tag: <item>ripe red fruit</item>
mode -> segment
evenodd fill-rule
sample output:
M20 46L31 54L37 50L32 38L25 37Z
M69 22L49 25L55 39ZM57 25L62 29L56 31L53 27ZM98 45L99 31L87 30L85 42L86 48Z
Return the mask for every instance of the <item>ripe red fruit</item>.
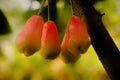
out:
M31 55L40 49L41 43L41 35L44 22L43 18L42 17L37 15L34 15L30 17L25 24L22 30L19 34L16 39L16 45L19 52L23 53L27 56L30 56Z
M71 51L75 52L73 51L77 51L81 53L82 53L86 52L88 48L90 45L91 41L88 33L86 28L80 18L76 16L72 16L69 21L68 26L68 31L70 36L69 37L69 44L68 45L69 49L68 47L69 51L73 52Z
M69 21L67 27L67 32L65 34L66 37L63 38L63 41L61 47L61 54L63 58L64 61L69 62L76 62L80 55L80 53L85 53L90 45L91 41L88 33L86 28L80 18L76 16L72 16ZM67 52L67 53L65 52L66 50ZM71 61L70 59L71 57Z
M61 55L64 62L69 63L75 63L78 59L80 56L78 54L80 53L77 52L71 53L68 48L69 34L67 30L63 38L63 40L61 46Z
M42 56L46 59L52 59L56 58L59 54L61 48L60 47L60 42L57 29L55 23L52 21L48 21L44 24L43 28L41 40L41 47L40 52L41 56Z

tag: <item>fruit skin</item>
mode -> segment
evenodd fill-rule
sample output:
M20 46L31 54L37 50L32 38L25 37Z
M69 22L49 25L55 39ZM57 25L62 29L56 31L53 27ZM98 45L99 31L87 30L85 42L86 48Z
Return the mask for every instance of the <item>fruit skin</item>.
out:
M70 51L71 53L73 51L74 53L74 51L82 53L85 53L90 45L91 41L91 40L88 33L86 28L81 20L78 16L72 16L69 21L68 24L68 31L70 36L69 37L69 41L68 48Z
M69 36L68 31L66 31L64 36L63 39L61 46L61 53L60 53L63 61L66 63L75 63L78 59L78 58L81 56L77 54L80 54L78 52L74 53L74 54L69 51L68 46Z
M42 17L38 15L34 15L30 17L25 24L22 30L18 35L16 39L16 46L19 52L23 53L27 56L29 56L33 54L40 49L41 43L41 38L42 30L44 22L44 21Z
M72 16L69 21L67 26L67 30L63 39L63 41L61 47L61 55L63 59L66 63L72 63L76 62L78 58L79 58L81 53L85 53L89 47L91 42L91 40L88 33L86 28L80 18L76 16Z
M43 58L48 59L52 59L56 58L59 54L61 49L60 44L60 42L57 29L55 23L52 21L48 21L44 24L43 28L41 40L41 45L40 54Z

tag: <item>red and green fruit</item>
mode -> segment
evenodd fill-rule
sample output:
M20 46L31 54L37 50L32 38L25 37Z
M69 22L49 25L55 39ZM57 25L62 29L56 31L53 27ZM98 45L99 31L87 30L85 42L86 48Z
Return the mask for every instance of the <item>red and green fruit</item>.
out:
M30 17L25 24L22 30L19 34L16 39L16 45L19 52L23 53L27 56L29 56L33 54L40 49L41 45L41 35L44 22L43 18L42 17L37 15L34 15Z
M52 21L47 21L44 25L43 27L41 41L41 45L40 54L43 58L48 59L53 59L57 57L59 55L61 47L60 49L60 42L58 34L57 28L54 22Z
M69 21L67 26L67 30L63 39L63 41L61 47L61 55L64 61L67 62L76 62L80 55L80 53L85 53L89 47L91 42L91 40L88 33L86 28L81 20L78 16L72 16Z

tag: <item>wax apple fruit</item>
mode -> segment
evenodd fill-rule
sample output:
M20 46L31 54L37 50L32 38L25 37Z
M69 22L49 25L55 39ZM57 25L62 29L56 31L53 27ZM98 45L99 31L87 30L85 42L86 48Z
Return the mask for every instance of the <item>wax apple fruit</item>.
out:
M70 52L74 53L76 50L76 52L85 53L90 45L91 41L88 33L86 28L80 18L76 16L72 16L69 21L68 24L69 39L69 41L68 48Z
M55 23L52 21L48 21L44 24L43 28L41 40L41 47L40 52L41 56L42 56L46 59L52 59L56 58L59 54L61 48L60 47L60 42L57 29Z
M63 41L61 47L61 54L65 61L68 62L75 61L73 62L77 61L78 57L79 59L80 53L85 53L90 45L91 41L88 33L86 28L80 18L76 16L72 16L69 21L67 27L67 32L65 34L66 37L63 38ZM71 58L71 61L67 59ZM65 52L66 50L67 52L67 53ZM67 48L64 48L65 47ZM68 57L65 57L66 56Z
M63 40L61 46L61 52L62 60L67 63L75 63L78 59L78 58L81 56L77 54L80 54L78 52L76 53L77 52L71 53L68 48L69 35L68 30L67 30L63 38Z
M30 17L25 24L22 30L19 34L16 39L16 45L19 52L23 53L27 56L30 56L31 55L40 49L41 43L41 35L44 22L43 18L42 17L37 15L34 15Z

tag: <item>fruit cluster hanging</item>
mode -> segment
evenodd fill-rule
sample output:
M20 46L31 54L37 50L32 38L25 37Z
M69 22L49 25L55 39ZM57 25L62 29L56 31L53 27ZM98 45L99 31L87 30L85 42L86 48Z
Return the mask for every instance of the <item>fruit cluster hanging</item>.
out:
M80 18L80 17L73 15L69 20L67 25L67 29L64 35L62 42L60 44L60 41L57 28L55 22L50 20L49 20L45 22L44 23L44 19L39 15L32 15L27 21L24 26L22 30L18 35L16 39L16 44L17 48L20 53L24 53L26 56L30 56L34 54L35 52L39 51L40 54L43 58L48 59L54 59L60 55L65 63L75 63L79 58L81 53L85 53L88 49L90 45L91 41L91 40L87 31L87 29ZM49 0L48 1L48 14L49 12Z

